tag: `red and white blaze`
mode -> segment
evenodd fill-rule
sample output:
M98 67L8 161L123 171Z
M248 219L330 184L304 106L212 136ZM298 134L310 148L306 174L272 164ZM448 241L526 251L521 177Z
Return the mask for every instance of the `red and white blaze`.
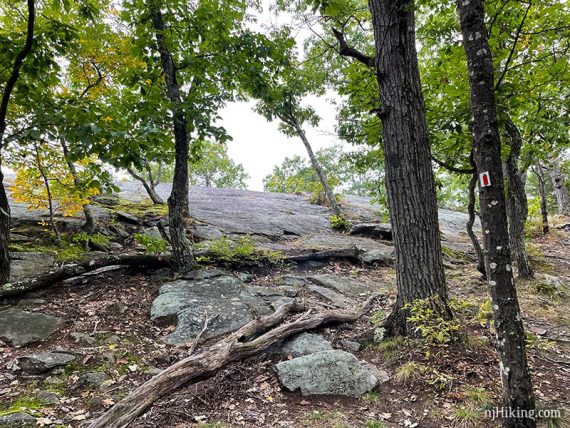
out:
M480 180L480 187L487 187L491 186L491 182L489 172L484 172L479 175Z

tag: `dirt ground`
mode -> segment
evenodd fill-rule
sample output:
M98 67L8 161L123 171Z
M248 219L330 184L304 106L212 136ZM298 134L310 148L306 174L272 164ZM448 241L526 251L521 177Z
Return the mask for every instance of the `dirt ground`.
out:
M449 265L447 275L451 296L457 304L456 340L450 343L429 345L419 341L388 340L353 353L387 371L391 379L376 390L358 399L321 396L306 397L281 390L272 366L282 358L279 354L269 352L224 368L215 377L175 392L160 400L133 423L133 427L188 427L198 425L209 427L427 427L497 427L501 422L485 417L484 410L500 405L500 384L495 338L486 314L487 285L470 262L456 260ZM75 427L84 426L158 371L187 356L189 349L166 346L159 340L173 328L159 328L149 320L149 309L163 279L148 273L138 273L122 270L91 277L81 284L55 288L27 296L17 303L20 307L55 315L65 319L65 325L46 342L23 348L12 348L0 342L0 412L26 411L38 417L38 425ZM570 232L557 230L546 236L534 239L529 248L538 275L534 281L518 281L517 286L528 337L528 354L537 400L542 409L562 410L563 417L540 421L543 426L554 427L570 426L564 414L570 409L570 340L569 289L549 286L549 275L555 276L570 288ZM20 355L48 350L64 350L78 357L69 367L44 375L25 375L15 362ZM394 272L392 268L365 268L344 263L331 263L317 271L366 277L376 280L381 290L394 296ZM331 326L319 331L341 349L343 339L354 339L367 330L390 308L389 301L353 325ZM83 374L103 371L110 377L100 386L90 386L81 381ZM50 391L57 395L58 403L46 404L36 398L39 391ZM257 274L254 283L269 284L272 277L264 272Z

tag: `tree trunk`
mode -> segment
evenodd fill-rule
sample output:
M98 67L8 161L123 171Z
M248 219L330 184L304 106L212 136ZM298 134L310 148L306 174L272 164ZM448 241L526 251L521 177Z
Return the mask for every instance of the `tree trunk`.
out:
M162 205L166 203L164 201L156 191L154 182L150 177L148 181L141 175L137 174L135 170L131 168L127 168L127 169L131 176L142 183L148 195L152 201L156 205Z
M10 272L10 256L9 251L10 229L10 208L6 192L3 181L4 177L1 169L2 165L2 154L4 142L4 136L6 129L6 116L11 95L19 76L20 70L25 59L31 51L33 44L35 20L36 13L34 0L28 0L27 3L28 14L26 40L22 50L18 52L13 65L11 73L5 84L2 94L2 98L0 102L0 285L5 283L9 280Z
M35 147L36 157L36 165L41 176L45 187L48 201L49 221L51 228L55 235L56 241L59 244L61 241L61 236L54 219L54 208L53 201L49 179L41 162L41 160L38 146L36 143Z
M373 17L376 51L376 70L381 102L379 116L382 121L387 195L395 247L398 297L394 308L386 323L386 334L399 335L415 334L407 325L408 310L405 305L417 299L430 299L438 313L447 319L452 316L448 303L439 230L437 203L426 124L424 103L422 95L415 42L414 2L410 0L369 0L369 6Z
M523 325L511 265L501 155L501 146L498 128L494 85L493 62L486 31L483 0L457 0L457 8L459 13L464 46L467 58L469 76L471 109L471 128L474 145L474 158L479 174L489 173L490 185L480 188L480 203L484 242L485 262L490 289L498 347L501 361L500 372L502 381L504 406L513 410L534 411L535 405L525 348L525 339ZM504 418L504 427L515 428L536 428L536 420L524 417Z
M190 356L173 365L140 386L114 406L88 427L91 428L112 428L127 427L134 419L148 408L158 399L190 383L195 383L210 378L222 368L232 362L241 360L263 352L272 345L295 334L317 328L323 325L334 323L348 323L356 321L369 311L373 302L379 296L374 296L365 302L362 308L352 313L338 311L321 313L308 318L302 317L288 323L280 324L290 312L303 310L301 306L295 301L280 306L274 313L263 318L254 320L244 326L224 339L196 354ZM276 325L279 325L270 331L266 330Z
M175 168L171 194L168 200L170 233L173 252L174 269L181 274L197 268L197 264L193 255L189 239L186 235L186 221L189 216L189 207L188 198L189 186L188 179L189 143L187 133L187 122L181 101L180 88L177 80L175 63L172 55L168 48L168 44L165 35L165 26L160 8L160 1L152 0L150 8L150 12L162 65L167 85L168 97L172 104L174 138L175 142Z
M570 191L568 187L567 178L556 164L548 167L554 189L554 193L557 201L558 207L558 213L566 216L570 216Z
M534 171L537 177L538 183L538 187L540 198L540 202L542 222L542 226L543 234L547 234L549 232L548 215L547 200L547 196L546 183L543 169L540 161L536 161L536 168Z
M478 176L476 172L474 172L470 181L468 190L469 194L468 213L469 217L468 221L466 225L467 232L471 240L477 256L477 270L486 278L486 274L484 256L479 240L473 230L473 225L476 217L475 208L475 204L476 200L475 191L477 183Z
M510 149L509 157L504 164L507 178L506 207L509 231L509 244L513 257L516 262L519 276L526 279L534 277L534 272L527 255L525 248L525 225L528 214L528 202L525 189L525 178L518 165L523 142L522 137L517 127L512 121L508 116L505 124L507 139Z
M1 169L1 163L0 165L0 285L7 283L10 276L10 268L11 262L9 249L10 227L10 208L4 184L3 182L4 176Z
M298 125L295 126L297 132L303 143L306 149L312 165L315 171L324 190L326 196L335 215L340 216L342 215L340 208L338 204L335 196L329 185L325 177L321 167L315 155L303 129Z

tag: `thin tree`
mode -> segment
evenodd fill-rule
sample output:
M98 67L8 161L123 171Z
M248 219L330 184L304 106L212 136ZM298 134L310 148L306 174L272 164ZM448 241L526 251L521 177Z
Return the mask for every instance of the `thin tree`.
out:
M533 169L533 171L537 177L539 194L540 198L541 215L542 219L542 228L543 234L547 234L550 230L548 220L548 205L546 183L545 173L540 160L536 160L536 168Z
M512 271L501 156L501 145L498 126L494 82L493 62L485 22L484 6L482 0L458 0L456 4L458 9L469 74L471 108L471 126L474 158L478 173L484 177L480 192L480 204L487 279L489 283L500 358L500 375L502 380L504 407L525 412L535 411L535 403L526 355L524 330ZM504 418L504 427L532 428L536 427L536 420L526 417Z
M35 16L35 5L34 0L28 0L27 5L28 11L26 40L23 48L17 55L14 62L11 73L4 87L0 104L0 284L4 284L8 281L10 274L10 259L9 248L10 226L10 208L6 192L3 181L4 177L1 167L2 153L6 128L6 117L10 98L19 77L20 71L25 59L32 50L34 34Z
M156 41L166 82L168 97L172 105L172 115L175 146L175 168L171 194L168 199L170 232L173 251L174 265L177 272L183 273L195 269L197 265L189 240L186 235L186 221L189 216L189 186L188 177L189 143L187 132L187 122L181 99L180 87L177 78L176 67L173 56L169 49L165 33L165 26L159 0L151 0L149 4L150 13L155 34Z

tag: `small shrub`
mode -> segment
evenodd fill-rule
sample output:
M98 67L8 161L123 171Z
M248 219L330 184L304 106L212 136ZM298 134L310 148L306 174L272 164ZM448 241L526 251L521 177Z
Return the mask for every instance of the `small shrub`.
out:
M134 238L137 242L143 246L147 254L160 254L165 251L168 244L166 240L160 238L156 238L145 234L134 233Z
M456 408L454 418L457 422L459 426L464 427L475 427L479 425L482 414L481 410L470 406Z
M200 262L210 262L214 259L221 263L237 265L261 265L264 261L274 265L280 265L284 263L284 258L281 252L268 250L258 250L255 245L254 241L248 236L242 236L235 242L226 237L222 237L209 242L208 246L211 256L203 256L196 259Z
M477 320L482 327L488 327L492 326L494 322L493 319L493 315L492 304L491 299L487 299L482 303L480 305L476 317Z
M492 397L488 391L481 387L466 387L464 391L466 398L469 402L477 406L481 409L486 409L492 407Z
M395 378L396 382L401 383L406 383L411 381L420 379L422 375L430 369L426 366L422 364L413 361L409 361L399 367L396 371Z
M72 236L71 242L85 245L87 247L91 243L92 243L107 247L110 241L108 236L98 233L91 235L85 232L81 232L76 234Z
M444 345L453 341L457 338L459 329L459 323L456 319L446 320L440 316L436 310L440 305L432 299L417 299L412 303L404 306L409 309L410 314L406 320L410 323L421 336L425 340L430 344L435 344Z
M341 215L333 215L329 217L330 224L332 228L332 229L342 231L348 231L351 227L351 221L347 220L345 216Z

